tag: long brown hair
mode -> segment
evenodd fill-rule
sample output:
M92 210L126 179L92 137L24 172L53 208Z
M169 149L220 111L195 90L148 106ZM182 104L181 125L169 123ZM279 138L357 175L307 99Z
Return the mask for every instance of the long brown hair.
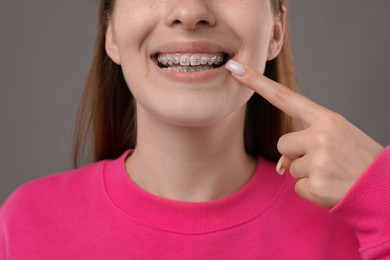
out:
M136 139L136 120L135 101L124 79L121 68L110 59L105 50L105 37L109 16L113 9L116 0L101 0L99 10L98 33L96 49L92 64L85 85L77 115L74 135L73 152L73 165L76 169L79 164L106 159L113 159L119 157L126 149L135 149ZM280 155L276 147L277 142L280 136L295 129L293 120L255 93L250 99L247 104L244 132L244 141L246 152L253 156L260 156L276 162ZM288 28L285 28L284 43L280 54L274 59L267 62L265 72L266 76L287 86L297 92L297 86L292 57ZM285 10L286 0L271 0L276 19L280 18Z

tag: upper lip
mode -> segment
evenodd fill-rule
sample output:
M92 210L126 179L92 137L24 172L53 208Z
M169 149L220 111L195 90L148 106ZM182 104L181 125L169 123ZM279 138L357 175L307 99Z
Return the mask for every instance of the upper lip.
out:
M202 41L192 41L190 42L173 42L162 45L158 47L153 51L151 56L152 56L158 53L207 53L211 54L216 53L225 53L229 55L229 57L233 57L233 51L229 48L215 43Z

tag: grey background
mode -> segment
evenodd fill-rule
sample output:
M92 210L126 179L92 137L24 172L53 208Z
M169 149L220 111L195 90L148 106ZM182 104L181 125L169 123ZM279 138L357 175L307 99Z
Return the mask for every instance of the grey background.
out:
M95 40L98 0L38 0L30 1L13 0L0 2L0 119L0 203L19 186L27 181L55 173L71 169L70 158L75 114L81 91L91 60ZM390 122L389 118L390 76L389 66L390 56L390 17L387 12L390 8L390 0L351 0L347 1L331 0L324 1L297 0L290 2L290 21L293 37L295 58L302 90L309 97L320 104L340 113L383 145L390 145Z

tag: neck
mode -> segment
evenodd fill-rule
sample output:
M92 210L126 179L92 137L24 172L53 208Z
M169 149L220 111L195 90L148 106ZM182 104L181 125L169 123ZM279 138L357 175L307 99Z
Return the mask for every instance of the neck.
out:
M220 121L203 127L185 127L169 124L151 117L139 108L137 112L138 123L137 128L137 145L133 153L126 161L126 169L133 181L143 189L158 196L174 200L194 202L209 201L225 197L242 187L250 178L256 167L255 159L246 154L244 147L243 132L245 113L245 106L243 108Z

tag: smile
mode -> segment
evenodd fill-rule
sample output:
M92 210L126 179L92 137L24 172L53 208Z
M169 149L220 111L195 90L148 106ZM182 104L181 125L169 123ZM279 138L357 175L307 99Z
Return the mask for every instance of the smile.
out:
M225 53L205 54L207 53L179 53L175 54L161 53L157 53L151 57L152 59L161 69L169 71L186 72L196 72L216 69L224 65L229 59L229 55Z

